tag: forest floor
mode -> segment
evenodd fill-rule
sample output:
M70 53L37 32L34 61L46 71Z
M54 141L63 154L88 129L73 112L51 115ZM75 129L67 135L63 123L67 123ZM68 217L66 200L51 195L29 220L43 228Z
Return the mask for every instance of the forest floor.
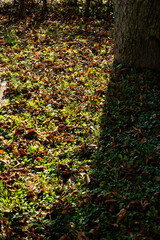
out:
M127 239L144 240L153 240L160 239L160 147L159 143L160 135L159 131L160 107L160 74L149 71L138 71L119 65L115 68L111 68L113 60L113 24L107 8L100 20L94 17L86 19L81 9L77 10L65 3L55 3L43 20L38 8L33 9L28 4L25 19L21 20L16 16L16 12L7 4L0 11L0 28L3 36L0 40L0 68L4 69L0 74L0 78L6 79L8 86L3 95L9 98L9 103L0 107L0 239L25 239L96 240L123 240Z
M3 94L4 92L7 88L7 81L4 79L0 79L0 106L1 106L7 103L8 99L6 97L5 98Z

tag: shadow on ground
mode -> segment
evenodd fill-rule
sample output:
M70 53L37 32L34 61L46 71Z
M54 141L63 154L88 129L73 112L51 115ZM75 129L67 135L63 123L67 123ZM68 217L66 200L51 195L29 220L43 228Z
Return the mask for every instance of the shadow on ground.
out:
M101 119L101 135L99 141L99 148L93 166L93 178L91 200L93 207L91 218L94 218L94 223L98 225L93 229L99 231L99 239L154 239L159 239L160 213L160 207L158 199L160 195L159 189L160 179L160 152L159 141L160 137L159 132L160 108L159 104L160 98L160 87L159 82L160 78L160 74L150 71L139 71L119 66L112 73L111 79L106 96L106 100L105 105ZM98 239L96 235L92 239Z
M109 66L113 59L112 50L113 43L112 36L112 21L107 22L93 18L86 19L72 11L66 12L67 7L59 4L47 16L44 22L36 21L34 13L17 23L17 15L13 22L3 12L0 25L3 33L1 53L3 57L0 62L7 67L3 75L8 81L8 87L5 94L10 97L10 103L0 109L0 189L1 193L0 210L1 239L57 239L66 240L99 239L104 240L117 239L159 239L159 184L160 180L159 155L159 74L148 71L140 72L118 66L115 71L108 86L107 81L111 72Z

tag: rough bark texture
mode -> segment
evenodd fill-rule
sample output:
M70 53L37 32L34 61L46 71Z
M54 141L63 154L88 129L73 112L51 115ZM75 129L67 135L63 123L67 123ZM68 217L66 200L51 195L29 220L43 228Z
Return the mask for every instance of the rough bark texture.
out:
M134 66L155 69L160 69L160 0L114 0L115 4L115 25L114 32L115 50L114 48L115 61L116 63L129 64L133 64Z
M47 0L43 0L43 13L44 15L47 11Z

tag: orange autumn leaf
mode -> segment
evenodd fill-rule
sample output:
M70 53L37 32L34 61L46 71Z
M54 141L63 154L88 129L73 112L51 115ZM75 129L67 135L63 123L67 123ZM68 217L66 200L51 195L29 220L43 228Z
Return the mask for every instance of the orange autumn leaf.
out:
M0 150L0 154L5 153L3 150Z
M88 168L88 166L82 166L79 168L83 171L87 170Z
M70 142L74 142L74 138L71 137L69 140Z
M28 129L28 133L35 132L35 130L34 129L30 129L29 131Z

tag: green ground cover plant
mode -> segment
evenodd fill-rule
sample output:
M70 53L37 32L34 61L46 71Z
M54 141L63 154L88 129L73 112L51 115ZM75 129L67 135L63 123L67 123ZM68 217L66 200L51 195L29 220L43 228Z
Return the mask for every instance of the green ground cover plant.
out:
M159 239L160 226L159 189L160 178L159 159L159 120L160 116L159 101L159 74L148 71L141 72L119 66L111 72L111 65L113 61L113 26L111 18L107 20L92 18L86 19L81 12L77 13L64 4L57 3L49 11L44 21L40 21L40 15L35 10L20 21L14 14L11 22L10 13L1 12L0 25L3 35L0 41L0 62L2 70L0 77L8 80L8 87L3 95L9 97L8 104L0 107L0 239L59 239L63 240L76 239L99 239L103 240L114 239Z

